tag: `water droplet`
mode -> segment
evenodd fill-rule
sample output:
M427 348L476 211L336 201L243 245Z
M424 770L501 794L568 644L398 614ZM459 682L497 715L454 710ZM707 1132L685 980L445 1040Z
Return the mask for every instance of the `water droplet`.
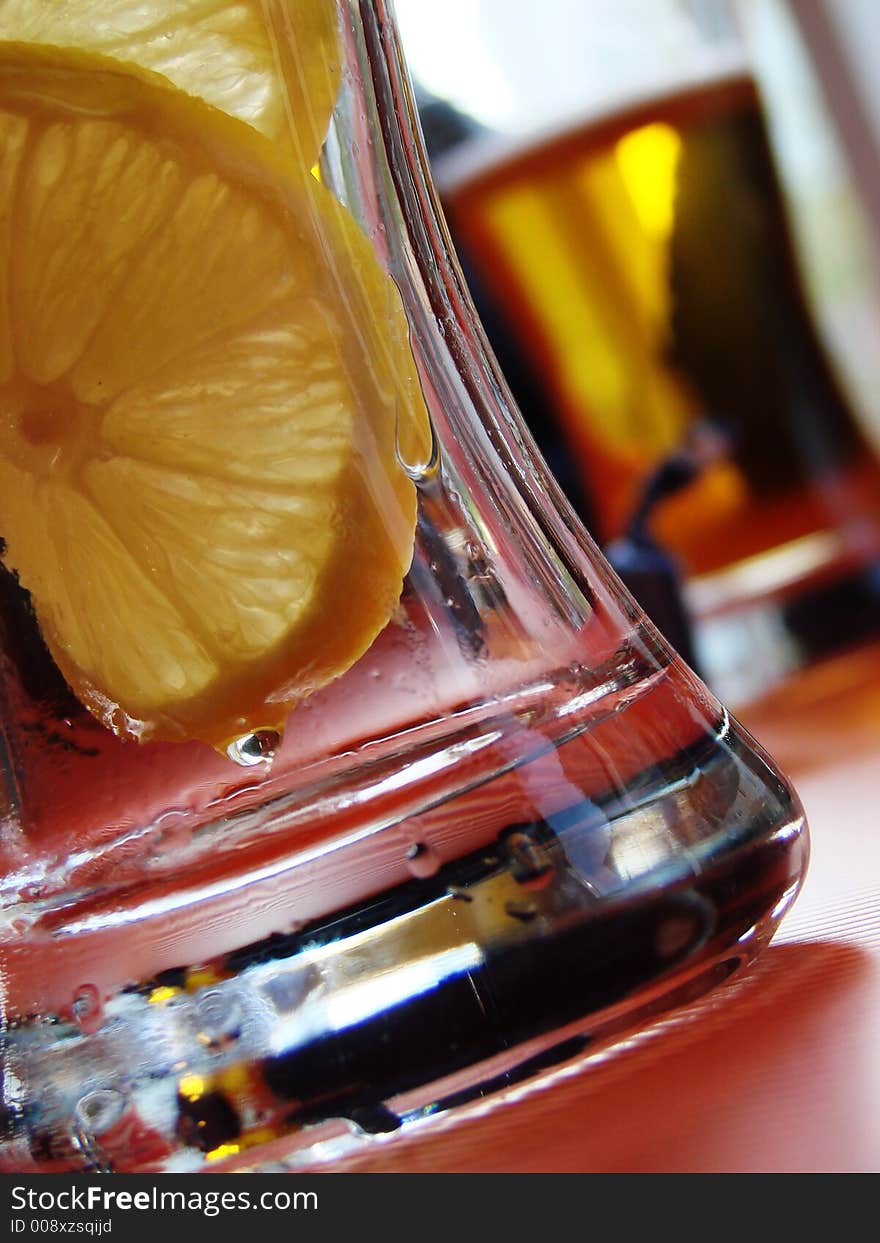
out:
M227 748L227 754L231 760L241 766L250 767L263 763L267 764L271 762L281 741L281 735L277 730L263 729L251 733L233 741Z
M430 877L436 873L440 865L440 860L436 853L428 846L420 842L411 844L406 853L408 867L413 876L420 878Z
M429 419L430 443L428 450L427 457L420 461L411 461L400 438L401 430L399 423L397 430L397 455L399 463L406 474L417 487L426 488L437 476L440 469L440 447L433 424Z
M120 1089L107 1087L92 1090L80 1098L75 1107L75 1117L82 1130L92 1135L99 1136L107 1131L117 1123L125 1111L128 1099Z

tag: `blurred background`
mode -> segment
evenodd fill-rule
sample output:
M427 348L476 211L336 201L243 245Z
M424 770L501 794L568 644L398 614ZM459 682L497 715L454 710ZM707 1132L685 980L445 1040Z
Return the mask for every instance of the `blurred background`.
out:
M880 23L872 0L447 0L441 10L421 0L395 0L435 181L471 291L508 384L545 457L587 528L668 638L733 708L753 701L799 670L880 637L880 190L877 155L880 138Z

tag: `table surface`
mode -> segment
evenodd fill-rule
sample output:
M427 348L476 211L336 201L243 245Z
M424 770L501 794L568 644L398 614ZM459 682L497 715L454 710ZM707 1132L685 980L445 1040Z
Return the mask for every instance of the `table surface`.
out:
M812 855L805 887L771 944L752 966L709 995L646 1026L606 1052L560 1068L547 1077L404 1134L380 1137L367 1151L332 1168L372 1172L877 1172L880 1167L880 840L876 788L880 775L880 645L850 653L795 677L775 695L736 713L793 780L804 804L811 829Z

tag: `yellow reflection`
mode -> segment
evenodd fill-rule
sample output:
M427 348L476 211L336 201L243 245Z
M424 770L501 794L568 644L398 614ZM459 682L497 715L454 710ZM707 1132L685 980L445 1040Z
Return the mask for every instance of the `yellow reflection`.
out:
M180 988L171 986L160 986L155 988L150 992L148 1000L150 1004L163 1004L172 998L178 995L183 991Z
M186 982L187 990L191 992L218 982L221 978L215 969L209 966L200 966L192 968L187 975Z
M237 1143L224 1143L207 1152L205 1157L209 1161L215 1161L230 1156L235 1155L241 1151L241 1146Z
M673 127L659 121L631 131L615 144L615 157L618 168L641 224L647 234L659 240L665 240L671 233L674 221L676 171L682 145L681 137Z
M196 1101L202 1097L206 1090L206 1083L204 1078L198 1075L190 1074L181 1078L178 1087L179 1094L189 1101Z

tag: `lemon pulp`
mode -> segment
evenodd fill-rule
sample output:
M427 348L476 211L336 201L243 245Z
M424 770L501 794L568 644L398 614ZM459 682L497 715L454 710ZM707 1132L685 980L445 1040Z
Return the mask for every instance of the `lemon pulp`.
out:
M0 5L0 40L82 49L160 73L179 88L254 126L276 142L291 143L298 166L307 170L317 158L341 80L336 4L331 0L137 0L1 0Z
M425 439L426 419L399 295L352 219L319 184L291 175L271 144L250 128L150 75L87 53L11 44L0 46L0 533L6 542L5 560L29 591L48 648L76 694L102 721L123 735L141 738L200 738L218 747L247 730L280 726L289 707L350 667L368 647L395 607L412 552L416 491L396 459L397 432Z

